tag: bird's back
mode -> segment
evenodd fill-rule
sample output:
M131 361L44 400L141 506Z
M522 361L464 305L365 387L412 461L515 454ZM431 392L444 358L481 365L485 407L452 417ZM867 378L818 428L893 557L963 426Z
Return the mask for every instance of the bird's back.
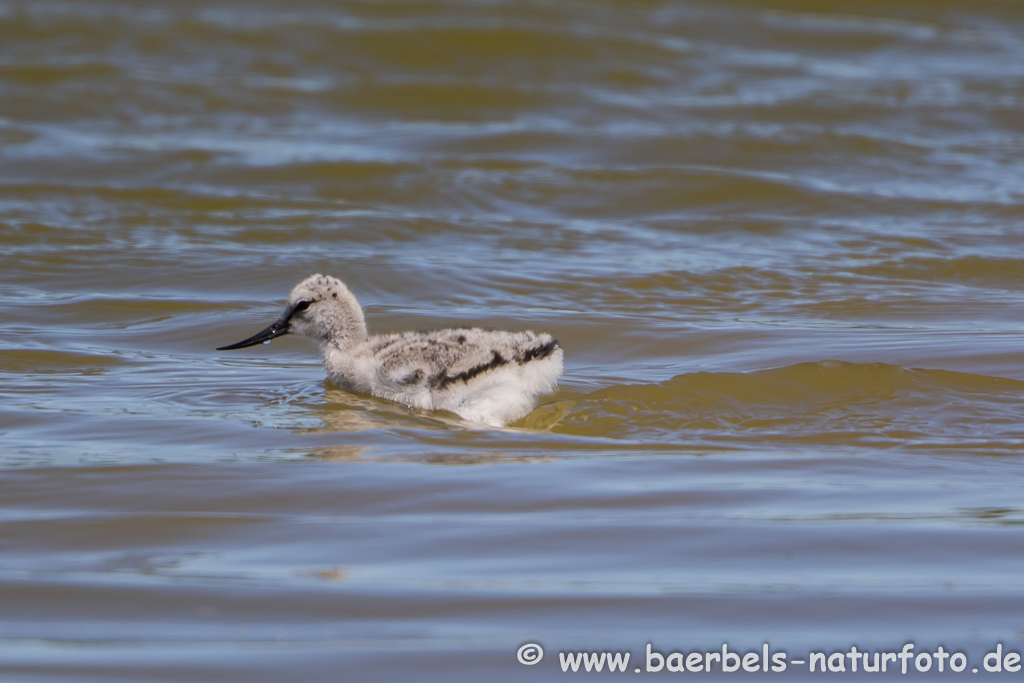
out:
M369 340L377 364L380 386L386 389L378 394L423 408L449 410L469 420L486 424L506 424L532 410L538 396L553 389L562 370L562 351L551 335L528 332L503 332L472 328L403 333L375 336Z

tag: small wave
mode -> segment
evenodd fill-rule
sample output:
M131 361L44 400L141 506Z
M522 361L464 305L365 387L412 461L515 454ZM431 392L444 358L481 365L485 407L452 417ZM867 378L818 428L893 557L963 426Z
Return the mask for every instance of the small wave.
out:
M644 441L678 441L731 448L762 448L767 445L850 447L935 448L991 453L1024 451L1024 430L1019 425L1019 412L1024 400L1024 381L937 370L911 369L882 363L860 364L829 360L747 373L697 373L680 375L661 383L616 386L542 406L520 426L579 436L634 439Z

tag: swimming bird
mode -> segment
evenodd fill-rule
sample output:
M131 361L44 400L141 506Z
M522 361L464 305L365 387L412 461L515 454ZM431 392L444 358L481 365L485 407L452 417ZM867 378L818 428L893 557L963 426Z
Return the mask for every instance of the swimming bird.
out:
M563 351L551 335L529 332L493 331L475 328L369 335L361 306L346 286L338 278L314 273L294 287L280 319L250 338L216 350L238 349L269 342L290 332L318 343L330 382L345 390L370 394L420 409L451 411L470 423L498 427L504 426L532 412L539 396L553 390L563 369Z

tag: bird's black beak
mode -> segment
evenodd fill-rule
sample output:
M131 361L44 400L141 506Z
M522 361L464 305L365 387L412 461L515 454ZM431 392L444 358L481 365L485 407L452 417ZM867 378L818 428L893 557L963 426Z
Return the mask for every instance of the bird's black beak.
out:
M242 341L222 347L219 347L215 350L230 350L243 348L263 343L269 343L270 340L288 334L290 330L290 321L292 309L289 307L281 318L255 335Z

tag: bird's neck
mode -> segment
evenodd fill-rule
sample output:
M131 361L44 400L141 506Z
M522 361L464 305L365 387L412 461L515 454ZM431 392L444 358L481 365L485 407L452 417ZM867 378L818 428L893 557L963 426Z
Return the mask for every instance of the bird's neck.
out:
M362 309L355 297L345 289L340 294L336 317L332 322L330 338L325 340L344 350L368 341L368 334Z

